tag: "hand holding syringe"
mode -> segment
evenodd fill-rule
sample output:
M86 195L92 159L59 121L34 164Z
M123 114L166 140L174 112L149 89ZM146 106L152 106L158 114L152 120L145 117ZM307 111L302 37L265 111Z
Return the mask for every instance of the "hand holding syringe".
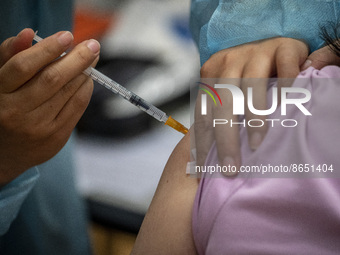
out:
M6 39L0 45L0 168L0 187L4 186L32 167L42 164L53 157L64 147L81 116L89 103L93 88L93 82L86 76L81 72L96 61L100 51L100 45L94 40L87 40L79 44L67 55L55 61L59 56L69 48L73 40L72 33L65 31L58 32L33 46L34 31L30 29L24 29L18 35Z
M188 129L180 123L153 105L147 102L135 94L103 74L92 67L88 67L83 73L85 74L97 82L113 92L119 95L128 101L153 117L159 121L162 122L180 132L184 134L188 133ZM37 42L44 40L35 33L34 40ZM62 53L61 57L67 54L66 53Z

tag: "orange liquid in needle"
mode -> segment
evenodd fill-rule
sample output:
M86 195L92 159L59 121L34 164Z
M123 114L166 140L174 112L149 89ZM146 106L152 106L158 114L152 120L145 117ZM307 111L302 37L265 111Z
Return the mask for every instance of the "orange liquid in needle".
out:
M167 120L165 124L166 125L167 125L173 128L179 132L184 133L182 134L186 134L188 133L188 129L180 123L174 119L170 116Z

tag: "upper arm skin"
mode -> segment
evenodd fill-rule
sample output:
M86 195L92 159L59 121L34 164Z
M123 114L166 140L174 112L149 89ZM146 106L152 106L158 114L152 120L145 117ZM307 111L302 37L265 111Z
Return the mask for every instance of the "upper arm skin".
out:
M188 133L179 143L174 150L166 165L149 209L146 215L139 233L132 253L133 255L140 254L172 254L196 254L192 232L192 210L198 184L197 179L186 175L186 166L190 159L190 138Z

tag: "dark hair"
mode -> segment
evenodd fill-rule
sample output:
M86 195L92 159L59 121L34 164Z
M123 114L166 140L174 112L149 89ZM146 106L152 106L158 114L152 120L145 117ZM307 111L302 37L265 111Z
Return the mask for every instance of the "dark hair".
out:
M320 35L321 39L325 42L325 45L329 47L332 52L339 57L340 57L340 36L339 38L340 26L339 28L340 23L338 22L330 22L326 25L320 26Z

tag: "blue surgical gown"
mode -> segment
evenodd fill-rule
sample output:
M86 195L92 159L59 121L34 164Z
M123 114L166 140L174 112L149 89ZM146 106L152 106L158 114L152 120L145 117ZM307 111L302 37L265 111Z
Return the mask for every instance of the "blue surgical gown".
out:
M329 26L331 22L338 22L340 11L340 0L192 0L191 11L191 28L193 36L198 45L201 58L201 64L205 63L211 55L223 49L258 40L276 37L287 37L304 40L309 45L311 53L321 47L324 43L319 35L321 26Z

